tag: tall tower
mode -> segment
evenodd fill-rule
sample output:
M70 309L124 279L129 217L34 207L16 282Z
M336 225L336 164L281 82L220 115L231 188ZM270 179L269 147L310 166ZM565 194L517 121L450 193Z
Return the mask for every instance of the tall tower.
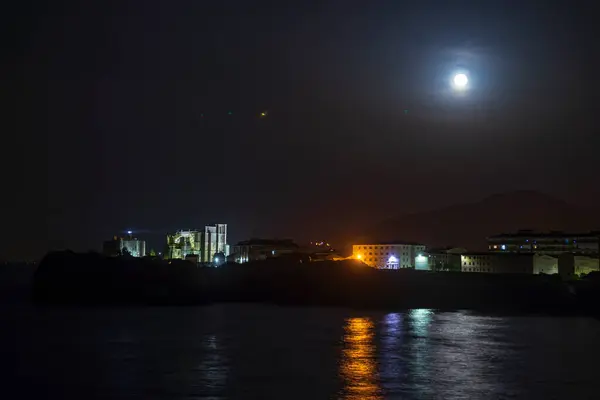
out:
M228 255L227 236L227 224L215 224L205 226L202 236L201 244L202 248L201 261L205 263L209 263L213 262L213 258L216 253L222 253L226 256Z

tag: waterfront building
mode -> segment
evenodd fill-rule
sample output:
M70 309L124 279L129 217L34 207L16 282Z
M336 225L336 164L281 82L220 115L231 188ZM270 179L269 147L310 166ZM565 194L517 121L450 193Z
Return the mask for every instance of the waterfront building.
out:
M498 273L552 274L559 274L564 278L570 278L575 275L580 276L592 272L600 270L599 261L598 257L593 257L575 254L566 252L555 256L534 253L487 252L483 253L466 253L461 255L461 272Z
M130 230L125 237L120 237L114 236L112 240L105 241L103 244L103 254L106 256L113 257L123 255L130 255L134 257L144 257L146 254L145 245L145 241L134 237Z
M164 256L169 259L193 259L205 264L212 263L216 254L222 254L226 257L229 253L229 246L227 243L227 224L206 225L203 230L184 230L178 231L172 234L167 234L167 248Z
M354 244L352 258L359 260L368 265L374 268L385 269L394 269L409 268L428 269L427 257L424 256L425 248L424 244L410 243L392 242L394 243Z
M498 253L483 252L479 253L467 253L461 255L461 272L494 273L510 273L533 274L534 268L534 253Z
M232 246L230 258L235 262L239 263L243 263L251 261L266 260L264 259L279 257L288 254L297 253L300 247L290 239L261 239L253 238L253 239L242 241Z
M427 251L428 265L429 269L435 271L461 271L461 254L467 253L466 248L444 248L440 249L431 249Z
M499 253L505 252L510 253L533 253L551 255L558 255L564 253L568 253L586 255L596 255L600 253L600 232L578 233L567 233L559 231L555 231L542 233L529 230L520 230L516 233L495 235L487 238L489 251Z

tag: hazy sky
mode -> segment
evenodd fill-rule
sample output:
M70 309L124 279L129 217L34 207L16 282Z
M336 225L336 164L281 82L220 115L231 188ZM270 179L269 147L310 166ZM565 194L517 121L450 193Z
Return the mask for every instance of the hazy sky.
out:
M482 198L492 193L521 189L540 190L584 206L598 204L600 72L594 2L524 1L240 1L78 1L29 2L3 14L5 45L4 58L2 171L4 178L0 257L40 256L48 248L100 249L102 239L131 228L157 237L170 230L199 227L211 222L228 222L232 242L252 236L334 237L344 230L358 229L365 221ZM470 89L461 97L449 88L450 77L458 70L468 72ZM270 113L264 120L257 117L264 109Z

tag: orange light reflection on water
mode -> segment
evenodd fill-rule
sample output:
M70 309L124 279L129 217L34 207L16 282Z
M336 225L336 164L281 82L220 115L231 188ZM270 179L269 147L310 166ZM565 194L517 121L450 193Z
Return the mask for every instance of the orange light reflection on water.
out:
M373 339L374 324L370 318L350 318L346 320L344 339L343 339L344 345L340 367L340 372L344 385L342 392L342 398L347 400L362 399L369 400L382 399L381 392L378 382L378 375L375 360L375 345Z

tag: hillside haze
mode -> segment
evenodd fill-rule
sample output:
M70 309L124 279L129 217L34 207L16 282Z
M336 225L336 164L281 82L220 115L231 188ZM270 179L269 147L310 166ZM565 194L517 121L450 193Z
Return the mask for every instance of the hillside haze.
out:
M600 226L598 212L577 207L548 195L532 191L518 191L502 194L496 194L475 203L457 205L433 211L411 214L387 220L366 229L365 234L359 241L373 241L371 242L398 240L421 242L432 247L455 246L465 247L471 250L483 250L487 248L486 237L494 234L515 232L520 229L529 229L541 231L559 230L566 231L582 231L597 230Z

